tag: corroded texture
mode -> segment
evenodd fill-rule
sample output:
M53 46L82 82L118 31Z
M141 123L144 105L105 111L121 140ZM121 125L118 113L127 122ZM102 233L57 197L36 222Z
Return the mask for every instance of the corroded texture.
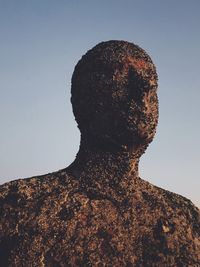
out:
M111 41L99 44L91 50L80 60L75 69L72 80L72 98L73 110L81 132L81 145L75 161L68 168L43 176L17 180L0 186L0 266L42 266L89 266L150 267L200 266L200 212L188 199L157 187L139 178L138 173L139 158L153 138L158 118L157 85L157 77L155 68L149 56L139 47L123 41Z
M157 76L155 67L146 52L137 46L127 42L111 41L99 44L91 50L87 52L77 64L72 79L72 98L73 110L82 135L82 141L86 139L87 147L92 142L92 148L98 146L102 151L104 147L106 151L112 149L116 150L127 146L135 148L148 143L152 140L154 135L158 117L158 110L156 88L157 90Z

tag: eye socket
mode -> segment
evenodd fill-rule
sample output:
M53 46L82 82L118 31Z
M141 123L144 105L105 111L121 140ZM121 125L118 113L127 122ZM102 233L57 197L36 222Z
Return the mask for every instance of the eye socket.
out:
M137 102L137 103L142 101L142 97L145 91L146 91L147 85L146 81L133 69L132 68L129 70L128 77L128 93L130 98Z

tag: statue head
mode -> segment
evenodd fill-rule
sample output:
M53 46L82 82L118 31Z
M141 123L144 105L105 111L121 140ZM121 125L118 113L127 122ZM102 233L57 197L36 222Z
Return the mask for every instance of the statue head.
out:
M151 59L145 51L135 44L123 41L107 41L97 45L86 53L81 59L76 66L72 78L72 95L71 100L76 121L81 132L81 136L90 145L104 149L134 149L141 145L145 147L152 141L155 133L158 119L157 79L156 69Z

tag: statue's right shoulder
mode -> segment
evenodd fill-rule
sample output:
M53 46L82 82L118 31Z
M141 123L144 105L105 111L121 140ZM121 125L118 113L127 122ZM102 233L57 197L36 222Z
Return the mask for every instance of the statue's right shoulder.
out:
M8 236L18 232L18 228L22 221L24 222L30 219L31 210L35 214L39 208L44 204L46 200L49 200L51 196L59 196L59 194L68 194L68 192L76 190L78 187L78 182L70 175L64 170L60 170L55 172L40 176L35 176L30 178L22 179L18 179L4 184L0 186L0 240L4 235Z

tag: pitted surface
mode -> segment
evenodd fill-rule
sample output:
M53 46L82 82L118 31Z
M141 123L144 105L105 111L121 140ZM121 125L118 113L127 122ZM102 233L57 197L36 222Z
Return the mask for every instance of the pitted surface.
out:
M200 234L200 218L198 209L187 199L154 186L138 178L134 183L135 189L131 197L122 201L113 200L110 196L89 194L82 189L78 181L67 175L67 169L50 175L12 182L1 187L1 222L0 235L1 266L94 266L199 266Z
M155 186L139 178L138 167L140 157L154 137L158 119L157 78L155 67L146 52L134 44L122 41L111 41L101 43L86 53L76 66L72 80L72 101L74 114L81 132L81 142L80 149L74 162L68 168L46 175L13 181L0 186L0 266L33 267L97 266L136 267L200 267L200 212L188 199Z

